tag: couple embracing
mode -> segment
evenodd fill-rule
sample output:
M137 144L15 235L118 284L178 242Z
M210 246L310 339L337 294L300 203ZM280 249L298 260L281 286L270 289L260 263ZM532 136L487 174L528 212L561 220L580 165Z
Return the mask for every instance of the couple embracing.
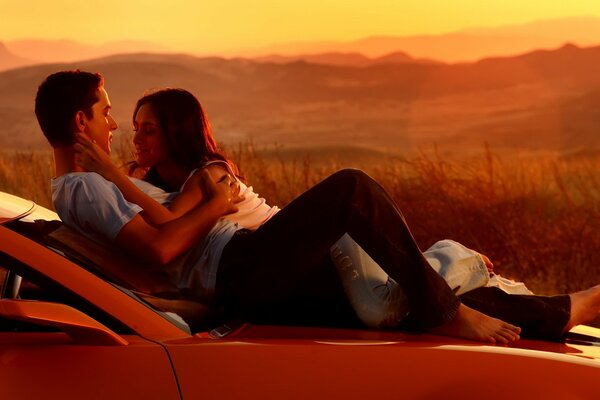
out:
M594 319L600 311L600 286L572 294L548 297L507 293L498 287L479 287L458 296L417 247L400 209L381 186L362 171L349 169L336 172L298 197L282 209L267 205L239 175L235 165L220 152L201 104L191 93L181 89L166 89L145 95L137 102L133 115L135 164L142 179L127 177L109 159L112 131L118 127L111 115L111 105L102 75L79 71L61 71L46 78L37 91L35 110L41 129L54 150L56 174L52 181L53 203L63 222L94 240L114 244L120 250L166 269L173 284L250 321L271 322L310 317L320 320L347 318L374 328L408 328L484 342L507 344L524 335L554 340L575 325ZM381 281L376 285L356 285L356 277L345 273L348 262L361 264L359 278L366 282L374 270ZM455 243L450 248L468 251L485 267L486 258Z

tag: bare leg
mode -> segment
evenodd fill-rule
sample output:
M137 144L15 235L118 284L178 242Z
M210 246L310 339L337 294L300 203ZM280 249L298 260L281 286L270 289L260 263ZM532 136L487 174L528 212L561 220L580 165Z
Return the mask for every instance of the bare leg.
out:
M520 328L495 318L490 317L466 306L461 304L455 317L451 322L431 330L432 333L478 341L491 343L506 344L519 339Z
M589 322L595 319L600 313L600 284L586 290L574 293L569 295L571 299L571 313L569 321L565 328L565 332L577 325Z

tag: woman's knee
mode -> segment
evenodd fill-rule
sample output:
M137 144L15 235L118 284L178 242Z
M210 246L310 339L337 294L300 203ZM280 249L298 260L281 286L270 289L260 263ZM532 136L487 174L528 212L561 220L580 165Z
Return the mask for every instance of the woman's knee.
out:
M363 171L359 169L353 168L347 168L338 171L331 175L331 179L338 181L345 182L346 184L353 185L368 183L374 183L374 181L368 174Z
M360 198L362 202L367 202L372 205L372 202L382 198L383 187L366 173L359 169L348 168L340 170L333 174L328 179L330 184L336 194L351 203ZM364 206L370 206L366 204Z

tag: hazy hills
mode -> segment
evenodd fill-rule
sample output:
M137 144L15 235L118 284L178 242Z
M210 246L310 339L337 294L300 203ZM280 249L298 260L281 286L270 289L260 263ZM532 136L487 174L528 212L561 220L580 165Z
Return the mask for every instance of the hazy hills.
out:
M418 64L441 64L441 62L429 59L416 59L401 51L397 51L377 57L368 57L359 53L347 53L333 52L313 54L303 54L286 56L276 54L256 57L252 61L263 62L267 62L283 64L301 61L315 64L319 64L339 66L346 66L363 67L384 64L403 64L407 63Z
M600 17L572 17L534 22L517 25L471 29L441 34L409 36L374 36L346 42L316 42L284 43L261 48L241 50L234 53L222 54L228 58L243 57L257 61L283 63L300 60L313 63L333 65L364 66L386 63L400 63L416 61L420 63L441 62L449 63L472 62L491 56L510 56L535 50L556 48L566 43L588 46L600 44ZM21 61L6 62L4 53L0 51L0 70L34 63L72 62L108 56L113 54L150 53L176 53L174 49L154 43L142 41L130 41L111 42L101 45L89 45L70 40L51 40L29 39L4 41L4 47L15 57L20 57ZM196 54L206 57L201 48ZM387 59L379 59L387 55Z
M33 101L37 86L46 75L59 69L74 68L101 72L106 78L116 118L124 132L130 129L130 113L135 101L147 88L169 86L185 87L195 93L206 107L219 140L235 142L251 139L260 144L284 144L289 147L353 145L385 150L414 149L421 146L481 147L484 141L496 146L567 150L580 147L600 146L600 114L597 110L600 99L600 75L596 70L600 62L600 47L581 48L570 45L551 51L536 51L513 57L484 59L478 62L452 65L407 63L374 65L363 67L336 66L296 62L284 64L251 61L242 59L200 58L183 55L134 54L115 56L71 64L40 65L0 72L0 120L4 129L0 133L0 142L4 148L42 148L46 146L33 117Z
M35 64L35 61L26 58L20 57L9 51L5 45L0 42L0 71L19 67L27 65Z
M69 62L103 57L115 54L141 52L165 52L169 50L163 46L148 42L140 41L126 41L110 42L100 45L92 45L80 43L72 40L56 40L26 39L24 40L13 40L0 43L0 70L4 70L16 67L44 63Z
M248 51L247 56L275 54L283 55L316 54L335 51L342 53L359 53L369 57L378 57L396 51L402 51L416 58L425 58L448 62L472 62L489 56L509 56L538 49L546 49L558 47L567 42L575 43L581 46L600 44L600 17L572 17L558 19L544 20L517 25L471 29L443 34L407 36L374 36L346 42L307 42L285 43Z

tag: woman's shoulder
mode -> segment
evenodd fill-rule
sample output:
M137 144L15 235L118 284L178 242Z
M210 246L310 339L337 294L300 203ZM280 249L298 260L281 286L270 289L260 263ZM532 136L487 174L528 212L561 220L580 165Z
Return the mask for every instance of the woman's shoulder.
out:
M205 163L198 169L206 170L214 181L219 182L223 176L228 174L235 178L235 174L232 172L231 167L226 161L220 160L213 160Z
M225 171L231 175L235 177L238 175L237 171L234 165L233 165L229 162L224 160L216 159L217 160L212 160L207 162L202 165L206 168L210 167L215 168L219 168Z
M201 182L202 177L201 176L200 171L204 170L208 172L212 179L218 182L224 175L229 174L237 179L236 175L233 172L230 165L226 161L220 160L212 160L214 161L209 161L194 169L189 173L188 177L183 184L181 188L181 192L187 186L191 183L197 184Z
M228 174L228 171L224 167L217 164L210 164L212 165L203 166L200 168L193 169L189 174L187 178L181 187L180 191L183 192L186 187L197 187L201 183L202 177L201 171L206 170L212 178L213 180L218 181L224 176L222 175Z

